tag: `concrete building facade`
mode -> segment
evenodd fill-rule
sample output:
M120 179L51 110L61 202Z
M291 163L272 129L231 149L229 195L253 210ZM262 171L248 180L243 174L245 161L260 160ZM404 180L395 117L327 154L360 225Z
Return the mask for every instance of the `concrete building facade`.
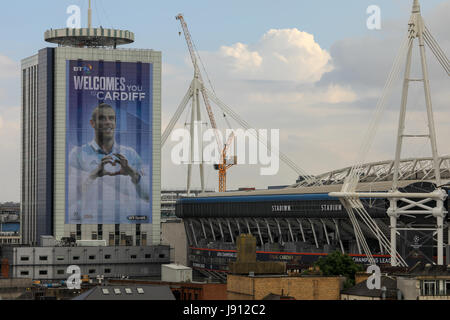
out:
M29 245L39 245L41 235L51 235L58 239L73 236L80 240L103 239L116 245L124 245L159 244L160 240L161 172L160 138L161 130L161 52L152 50L132 49L98 48L88 47L80 48L59 46L54 48L44 48L35 55L22 60L21 70L22 94L22 109L21 116L22 128L21 203L22 207L21 224L22 243ZM151 223L89 224L69 224L65 221L66 207L66 171L67 145L66 140L67 120L66 107L68 91L67 84L67 61L86 61L146 63L152 64L152 130L151 134L152 144L151 164L152 168L151 191Z
M161 244L169 245L171 250L171 262L187 266L188 260L188 246L185 229L184 222L179 219L172 219L165 221L161 222Z
M81 274L93 279L102 275L105 279L110 278L121 278L122 276L135 277L161 277L161 264L170 263L169 246L152 246L82 247L20 247L10 246L2 248L2 259L7 261L9 271L8 274L9 278L39 280L43 281L66 280L68 277L67 268L72 265L80 266Z

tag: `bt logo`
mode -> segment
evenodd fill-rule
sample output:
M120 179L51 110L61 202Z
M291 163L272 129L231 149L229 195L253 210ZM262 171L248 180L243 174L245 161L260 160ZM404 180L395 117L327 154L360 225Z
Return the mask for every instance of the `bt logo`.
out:
M93 69L92 65L87 64L89 65L81 67L74 67L73 70L75 72L83 72L88 75L91 74L91 73Z

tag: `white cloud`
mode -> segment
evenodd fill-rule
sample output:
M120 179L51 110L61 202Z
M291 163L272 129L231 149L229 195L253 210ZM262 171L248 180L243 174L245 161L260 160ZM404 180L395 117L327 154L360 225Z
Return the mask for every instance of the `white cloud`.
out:
M3 148L3 146L14 146L18 145L19 141L13 140L19 136L20 136L20 107L12 107L6 108L2 107L0 110L0 144Z
M326 92L324 96L324 101L330 103L334 104L338 103L347 102L345 103L353 102L357 99L357 95L356 94L349 86L344 87L334 84L328 87Z
M268 80L275 81L293 81L301 83L313 83L319 80L323 74L332 70L331 57L327 51L321 48L315 40L313 35L299 30L295 28L290 29L271 29L265 33L258 42L250 44L246 44L238 42L230 46L222 46L218 52L202 52L201 54L208 62L208 66L213 66L214 74L224 74L235 79Z
M20 189L20 119L20 107L8 107L10 108L0 107L0 149L2 155L0 165L0 176L2 177L0 187L0 202L7 201L18 201L20 197L19 195Z
M20 198L20 134L20 108L10 106L20 104L20 64L4 55L0 54L0 151L2 156L0 162L0 175L2 183L0 183L0 202L7 201L18 201Z
M303 111L307 111L307 107L316 104L322 104L321 108L333 108L325 105L327 104L352 103L358 99L357 94L348 86L344 87L336 84L333 84L326 87L312 87L307 90L303 89L296 91L288 90L284 92L267 92L255 91L247 94L248 99L250 102L269 105L270 104L282 104L297 109L301 108Z
M19 75L20 66L19 63L14 61L8 57L0 54L0 79L6 79L17 78Z
M229 47L223 45L220 49L220 55L226 59L228 58L228 64L232 67L234 72L246 72L251 71L256 72L261 65L263 60L259 53L255 51L250 51L247 45L241 43L237 43Z

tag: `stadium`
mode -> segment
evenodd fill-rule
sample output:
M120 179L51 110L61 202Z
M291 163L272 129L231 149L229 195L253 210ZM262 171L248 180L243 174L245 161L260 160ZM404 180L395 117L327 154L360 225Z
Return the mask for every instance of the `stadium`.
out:
M228 263L236 258L236 237L242 233L250 233L257 238L257 259L261 261L285 261L289 269L297 269L310 265L320 257L337 250L352 256L355 262L365 264L368 260L355 233L355 229L344 207L338 198L329 196L329 192L337 192L341 190L345 178L350 174L351 167L320 174L314 178L321 184L312 186L300 177L297 183L285 188L277 189L200 194L198 198L181 198L176 205L176 216L184 220L188 243L188 257L190 265L205 276L225 279L228 268ZM420 261L435 263L437 254L435 234L436 222L432 215L402 215L398 221L398 231L397 250L410 267ZM401 160L399 170L399 192L430 192L437 187L431 182L435 180L432 157ZM394 161L386 161L366 164L362 166L360 180L356 192L388 192L392 187ZM381 231L388 237L390 231L388 214L389 200L380 198L361 198L362 203ZM365 238L377 264L388 266L391 261L389 253L384 250L377 236L361 221L359 216L358 221ZM439 158L442 183L447 184L450 180L450 155ZM448 245L448 224L444 222L444 243ZM445 200L444 207L448 212L448 204Z

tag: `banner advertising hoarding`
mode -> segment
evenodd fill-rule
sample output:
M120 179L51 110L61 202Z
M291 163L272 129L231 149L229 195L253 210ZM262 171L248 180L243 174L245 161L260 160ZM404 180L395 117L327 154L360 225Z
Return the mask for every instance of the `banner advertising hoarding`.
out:
M67 61L67 78L66 185L66 224L104 224L151 223L152 217L152 100L152 64L142 63L96 61L73 61Z

